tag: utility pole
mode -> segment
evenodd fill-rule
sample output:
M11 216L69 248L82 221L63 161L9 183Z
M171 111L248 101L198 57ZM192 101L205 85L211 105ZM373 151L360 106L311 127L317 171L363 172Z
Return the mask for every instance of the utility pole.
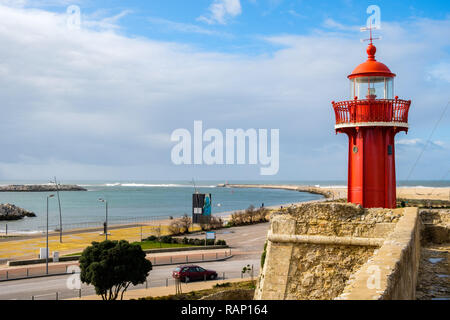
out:
M60 243L62 243L62 234L63 230L62 221L62 214L60 198L59 193L59 186L56 179L56 175L54 178L54 182L56 187L57 196L58 200L59 210L60 229Z
M99 201L105 203L105 207L106 211L105 220L104 226L105 240L108 240L108 202L104 199L100 198Z
M47 197L47 201L46 220L46 273L48 276L48 268L49 250L49 239L48 235L49 221L49 214L48 210L49 204L49 198L51 198L55 196L52 194L48 196Z

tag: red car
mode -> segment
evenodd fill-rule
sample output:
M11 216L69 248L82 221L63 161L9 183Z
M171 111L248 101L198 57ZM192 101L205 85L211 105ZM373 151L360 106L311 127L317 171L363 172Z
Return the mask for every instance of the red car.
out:
M216 279L218 275L216 271L211 270L207 270L199 266L195 265L183 265L178 267L174 270L172 275L174 279L179 279L184 282L187 282L195 280L203 280L207 279L211 280Z

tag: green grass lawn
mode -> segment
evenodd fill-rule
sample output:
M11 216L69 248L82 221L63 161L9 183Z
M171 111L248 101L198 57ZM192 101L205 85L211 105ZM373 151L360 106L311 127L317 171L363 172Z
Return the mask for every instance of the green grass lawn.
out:
M164 248L172 248L191 247L198 247L195 245L187 244L169 243L171 244L166 243L162 243L155 241L144 241L142 242L135 242L132 244L139 244L143 250L155 249ZM76 252L78 253L74 253L66 255L64 256L77 256L81 255L81 252Z
M195 245L187 244L169 243L171 244L166 243L162 243L155 241L145 241L141 242L134 242L134 244L138 244L141 245L142 249L145 250L151 249L168 248L190 247L196 247Z

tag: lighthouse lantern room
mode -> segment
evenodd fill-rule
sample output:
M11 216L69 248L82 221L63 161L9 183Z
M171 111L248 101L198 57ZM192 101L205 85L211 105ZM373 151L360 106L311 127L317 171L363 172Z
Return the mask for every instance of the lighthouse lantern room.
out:
M377 207L390 208L396 208L395 146L394 141L395 135L401 131L408 132L408 113L411 102L394 97L394 80L395 74L384 64L375 60L376 48L373 44L372 32L370 28L370 42L367 48L368 60L356 67L348 77L350 81L350 94L351 100L336 102L332 102L336 118L335 129L337 133L346 133L349 139L348 160L348 201L369 208Z

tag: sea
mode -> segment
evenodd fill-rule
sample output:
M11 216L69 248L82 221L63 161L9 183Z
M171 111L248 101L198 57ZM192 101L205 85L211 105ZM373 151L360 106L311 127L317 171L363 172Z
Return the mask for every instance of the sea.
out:
M106 218L106 205L98 199L105 199L108 203L108 224L130 224L179 217L185 214L192 215L192 194L196 192L211 194L212 202L212 214L221 214L246 209L251 205L255 207L280 205L322 199L321 195L285 190L249 188L223 188L217 186L224 183L237 184L269 184L302 185L333 187L346 187L346 181L194 181L127 181L58 181L62 184L75 184L85 188L89 191L73 191L59 192L59 201L61 205L61 217L63 230L92 227L101 227ZM49 221L49 230L58 230L60 222L60 212L57 194L53 192L0 192L0 203L9 203L33 212L38 216L31 218L26 218L16 221L0 221L0 234L4 233L7 227L9 233L36 233L43 232L46 228L47 206L47 195L55 194L55 197L49 199L48 211ZM399 181L398 186L409 186L450 187L450 181L415 181L403 182ZM50 181L0 181L0 185L21 184L48 184Z

